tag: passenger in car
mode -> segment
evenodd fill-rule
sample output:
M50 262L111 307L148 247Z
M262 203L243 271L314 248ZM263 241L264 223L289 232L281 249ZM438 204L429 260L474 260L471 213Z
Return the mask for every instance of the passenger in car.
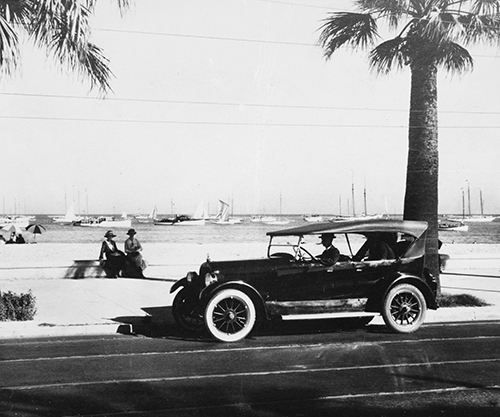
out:
M326 248L318 257L322 262L329 265L332 265L339 261L340 253L338 249L334 246L332 242L336 238L335 234L327 233L320 236L321 240L321 244Z
M390 233L376 233L370 240L371 242L368 251L366 260L377 260L392 259L396 259L395 250L395 238L394 234Z
M413 236L406 234L402 234L401 236L401 240L399 240L396 244L396 248L397 256L400 257L406 252L409 246L413 243L415 239Z

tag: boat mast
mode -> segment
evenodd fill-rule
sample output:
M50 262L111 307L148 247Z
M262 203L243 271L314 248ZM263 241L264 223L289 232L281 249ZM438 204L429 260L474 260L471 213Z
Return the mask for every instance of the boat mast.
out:
M364 214L366 217L368 213L367 212L367 207L366 190L366 179L365 177L364 186Z
M471 216L471 208L470 191L470 185L468 181L467 180L468 190L468 214L470 218Z
M484 216L484 203L482 195L482 190L480 190L480 204L481 216Z
M355 213L355 201L354 196L355 192L354 185L354 181L352 184L352 210L353 216L354 218L356 214Z
M462 218L465 219L465 194L463 188L462 191Z

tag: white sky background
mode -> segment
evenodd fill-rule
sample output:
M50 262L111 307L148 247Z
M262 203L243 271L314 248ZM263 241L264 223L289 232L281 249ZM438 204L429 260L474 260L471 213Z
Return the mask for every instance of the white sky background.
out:
M329 11L352 10L351 0L270 1L262 0L139 0L122 19L113 1L101 1L94 25L93 41L104 49L116 78L112 81L113 92L101 100L97 91L88 92L89 84L55 65L41 53L25 47L21 70L12 77L0 79L1 167L1 193L4 213L63 213L72 200L78 212L103 213L147 213L156 205L161 213L170 213L172 201L177 213L192 214L201 199L215 212L219 198L233 203L235 214L279 213L281 193L283 213L339 213L339 199L345 215L351 199L351 186L354 181L357 214L363 211L363 187L366 182L369 213L402 213L406 170L410 79L409 70L380 77L370 72L366 52L341 50L326 62L317 43L321 22ZM441 74L438 87L440 119L440 213L462 213L462 190L470 185L472 210L479 213L479 189L483 193L485 213L500 213L499 179L500 79L500 47L468 47L475 59L475 70L460 77Z

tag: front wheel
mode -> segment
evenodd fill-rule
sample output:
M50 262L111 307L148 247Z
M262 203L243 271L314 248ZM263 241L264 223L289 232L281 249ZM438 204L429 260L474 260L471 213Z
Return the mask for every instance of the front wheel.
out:
M172 313L175 321L183 328L187 330L194 331L200 330L203 326L203 309L201 308L199 300L191 295L189 290L182 288L176 295L173 301L172 308Z
M241 340L247 336L253 328L256 321L256 309L250 297L241 291L234 289L226 289L216 294L207 305L205 312L205 322L207 329L212 336L216 339L223 342L235 342Z
M424 323L427 308L425 299L421 291L411 284L400 284L390 290L384 300L382 314L385 324L392 330L399 333L410 333L415 331Z

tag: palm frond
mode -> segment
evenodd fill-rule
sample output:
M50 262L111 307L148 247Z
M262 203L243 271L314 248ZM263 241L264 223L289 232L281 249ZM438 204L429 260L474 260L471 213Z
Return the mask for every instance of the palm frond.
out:
M500 13L500 0L475 0L472 5L471 10L472 13L478 15L483 15L492 16Z
M485 41L493 43L500 43L500 12L494 16L477 15L471 14L465 16L461 16L459 20L463 28L463 39L467 44L476 43L481 41Z
M449 72L454 73L463 73L467 71L471 71L473 68L473 59L467 50L458 44L453 42L442 42L437 49L435 59L436 63Z
M338 13L331 13L330 17L326 19L324 24L320 28L321 32L319 40L320 45L324 48L326 57L329 58L337 49L346 44L357 47L365 47L377 37L377 26L375 21L370 14L352 13L347 13L342 12Z
M386 18L388 20L390 27L395 28L399 25L401 18L405 15L411 15L411 0L356 0L355 3L358 9L366 13Z
M110 80L113 75L109 66L109 61L103 54L102 49L91 43L88 43L84 53L80 54L79 61L80 72L89 77L91 82L91 87L98 87L102 93L105 93L112 90L110 84Z
M19 43L18 36L4 16L0 14L0 67L5 73L10 74L17 66L19 58Z
M89 21L91 14L91 8L95 6L92 1L84 3L76 0L61 1L51 0L41 0L33 11L31 20L30 33L38 47L47 47L50 54L54 56L61 64L65 65L90 79L92 87L98 86L103 91L109 90L109 82L111 75L107 60L100 49L88 41L91 32Z
M406 39L398 37L382 43L372 50L369 57L370 67L373 70L379 73L387 74L395 67L398 69L402 69L408 62L408 58L406 54Z

